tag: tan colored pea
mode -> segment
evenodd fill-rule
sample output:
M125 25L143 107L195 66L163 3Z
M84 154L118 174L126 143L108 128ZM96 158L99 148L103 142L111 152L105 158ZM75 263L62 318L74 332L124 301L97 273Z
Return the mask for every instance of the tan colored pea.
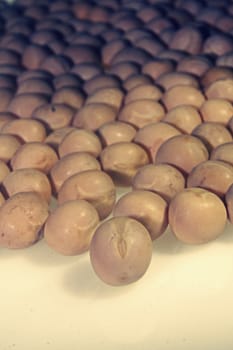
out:
M114 217L102 223L95 232L90 245L90 261L95 272L100 279L106 283L111 285L116 286L132 283L140 279L146 272L150 264L152 256L152 242L149 233L143 225L135 219L124 217Z
M153 123L149 124L138 130L135 136L134 141L136 143L143 146L148 152L150 156L152 162L155 160L157 152L162 143L174 136L179 135L182 133L175 127L167 123L163 122L156 122L158 123Z
M74 64L87 63L97 63L99 59L98 53L95 49L95 48L88 45L85 45L72 43L64 49L64 56L68 59Z
M173 64L178 64L183 58L187 57L187 53L174 49L167 49L165 50L164 50L158 54L159 59L165 59L165 61L173 61ZM172 28L169 28L162 30L161 35L162 40L167 43L169 44L171 40L174 33L174 29ZM175 72L177 71L174 72L174 71L167 74L177 73ZM181 72L176 72L179 73Z
M10 134L0 134L0 160L1 160L7 163L12 157L16 151L20 146L22 144L19 139L15 136Z
M198 54L202 51L201 50L203 43L203 37L201 31L197 28L189 26L184 26L176 31L175 32L169 46L170 48L178 50L187 52L192 55Z
M146 75L144 74L139 74L132 75L127 78L123 83L124 88L128 91L137 87L141 85L149 84L152 83L152 79Z
M227 143L221 144L212 150L210 157L211 160L217 160L225 162L230 164L233 165L233 141Z
M167 73L160 75L156 81L157 84L166 90L168 90L173 87L177 85L192 86L196 88L198 88L198 81L195 77L188 73L182 72L175 72L177 71L173 72Z
M58 193L58 203L60 204L64 203L69 200L79 199L83 199L88 201L95 207L98 212L100 219L106 218L112 211L116 198L116 189L114 184L110 176L104 172L99 170L87 170L73 175L65 180Z
M54 149L57 151L59 145L67 134L74 130L75 130L75 128L70 126L66 126L68 127L64 127L56 129L50 133L48 135L45 139L44 142L49 145Z
M21 192L32 192L30 191L36 192L42 196L49 203L51 199L51 185L49 181L47 176L42 172L34 168L22 168L24 169L19 169L11 171L4 179L2 183L4 190L7 194L10 197L16 193Z
M113 215L115 217L123 216L130 217L137 220L143 224L146 228L150 234L152 240L154 240L160 236L164 233L166 229L168 224L167 209L167 203L162 197L157 194L147 190L134 190L127 193L120 197L120 198L114 206Z
M53 89L51 85L48 80L40 78L30 78L22 81L18 84L17 93L18 94L28 93L32 93L45 94L49 96L53 93Z
M137 172L133 179L132 185L133 189L142 190L148 190L156 193L166 200L168 202L179 192L184 189L185 185L185 179L181 172L173 166L166 164L149 164L140 168Z
M200 112L204 121L207 122L216 122L226 126L230 120L233 116L233 108L232 104L228 101L223 99L217 98L213 98L215 99L209 99L204 102L200 109Z
M47 71L43 70L39 69L25 70L20 74L18 75L17 80L18 84L20 84L24 81L30 79L42 79L47 81L51 81L53 77L52 74Z
M83 171L95 169L98 170L102 170L99 161L93 156L88 153L84 152L75 152L66 155L60 159L55 163L50 172L50 176L55 192L58 192L65 180L71 176L75 174Z
M95 208L88 202L84 200L71 200L73 201L68 201L59 206L49 214L44 227L44 237L47 244L53 249L63 255L77 255L83 253L89 249L90 242L96 228L99 223L99 217Z
M25 67L29 70L31 70L38 69L45 58L47 58L51 52L47 47L31 43L31 44L26 47L23 53L22 58L22 62Z
M139 168L144 165L149 163L149 158L145 150L140 146L135 143L131 142L118 142L105 147L100 155L100 160L104 171L108 173L113 179L115 183L124 186L131 186L133 178Z
M158 101L162 96L162 92L161 88L160 88L154 84L144 84L137 86L129 90L125 97L124 102L126 104L130 103L130 102L139 100L144 99L149 99L154 101Z
M90 130L80 129L74 129L74 130L67 134L63 139L58 147L59 156L62 157L67 154L75 152L87 152L94 156L94 157L98 157L100 155L102 148L101 142L97 136L94 132Z
M22 141L27 142L43 142L46 137L46 131L45 127L39 120L27 119L17 118L19 119L12 120L7 123L3 126L1 130L2 134L10 134L19 137Z
M141 99L132 101L123 106L123 107L119 113L118 118L119 121L127 122L137 128L141 128L145 126L154 122L158 122L162 119L165 114L164 107L158 102L151 99Z
M83 128L85 129L94 131L98 129L103 125L116 119L117 112L115 108L115 107L105 103L93 103L85 105L76 112L73 119L72 125L78 128Z
M39 170L47 174L53 166L57 161L58 157L55 151L48 145L44 143L40 142L29 142L20 146L15 153L11 161L11 165L13 170L25 168L34 168Z
M26 119L31 117L34 110L40 106L48 102L48 98L47 96L43 94L33 93L23 93L21 94L15 95L13 99L11 101L7 109L8 111L13 113L20 117L21 118L26 118Z
M53 130L54 130L70 126L73 117L75 112L74 108L65 104L61 103L47 103L37 108L33 113L32 117L37 120L45 124L48 129Z
M203 44L202 51L204 55L212 55L219 56L232 52L233 48L233 42L231 36L227 35L229 34L219 33L211 34L211 35L207 37Z
M112 122L106 123L103 125L98 129L98 133L104 146L106 146L114 143L123 142L129 142L133 140L136 134L136 129L131 125L127 123L116 120Z
M116 77L105 74L100 74L88 80L84 83L84 91L89 95L93 94L93 93L99 89L106 88L116 88L120 87L120 83L118 79Z
M210 60L203 56L195 55L193 56L189 56L185 57L180 61L179 61L177 66L176 69L179 72L184 72L192 74L197 77L202 77L205 73L212 65L210 61Z
M40 195L35 192L22 192L15 194L4 202L0 208L0 246L8 248L24 248L30 246L39 240L42 228L48 216L48 204Z
M83 63L75 64L70 71L70 73L75 74L79 78L85 81L92 78L93 77L99 75L102 71L101 67L97 64L90 62L85 62L87 63Z
M43 60L40 66L40 69L48 71L50 73L55 76L58 75L64 74L70 71L72 64L71 60L64 56L65 55L50 54L48 57Z
M105 103L115 107L118 111L121 106L123 99L124 95L122 90L119 88L101 88L97 90L92 94L87 97L86 102L86 104L95 103Z
M206 146L210 152L215 148L220 145L225 143L230 142L233 140L230 132L224 125L214 122L204 122L196 127L192 132L192 136L193 135L199 138Z
M147 75L156 81L158 78L164 74L171 72L173 72L175 68L175 65L173 61L165 58L161 58L163 59L156 58L155 60L150 61L150 60L143 65L142 69L142 73L143 73ZM148 43L149 47L151 47L151 41L149 42ZM152 38L152 43L152 45L154 41ZM144 40L145 39L142 39L142 43Z
M55 90L59 89L63 87L68 86L80 87L81 85L81 79L76 76L75 74L70 73L66 73L54 77L53 82L53 84L55 88Z
M67 87L62 87L58 89L54 93L52 97L52 104L64 104L74 109L78 109L81 108L84 103L85 99L83 92L78 88L76 87L71 87L65 86Z
M189 105L182 105L174 108L168 111L165 115L161 121L166 122L175 127L183 133L191 134L194 128L201 124L202 120L197 108L194 107Z
M233 77L233 73L232 69L227 67L223 67L213 66L201 77L201 84L206 88L216 81L220 80L229 79L229 78L232 79Z
M194 136L190 135L178 135L169 139L162 144L159 148L156 155L155 162L157 164L166 163L172 165L176 167L185 174L190 173L193 168L198 164L202 162L207 160L209 157L208 151L203 142L198 138Z
M216 160L207 160L197 165L190 173L187 179L187 187L200 187L208 190L213 192L219 196L223 198L231 184L233 183L233 166L229 164L222 161Z
M227 78L219 80L213 82L205 89L205 93L208 99L213 99L218 98L230 101L231 102L233 102L233 78Z
M170 203L168 212L169 224L172 231L178 239L187 244L199 244L208 242L215 239L223 233L225 228L227 217L226 209L221 199L215 194L202 188L188 188L180 192L174 197Z
M199 109L205 100L205 98L201 91L196 88L192 86L190 86L176 85L167 90L163 96L162 100L167 110L169 110L180 105L189 105L193 106Z

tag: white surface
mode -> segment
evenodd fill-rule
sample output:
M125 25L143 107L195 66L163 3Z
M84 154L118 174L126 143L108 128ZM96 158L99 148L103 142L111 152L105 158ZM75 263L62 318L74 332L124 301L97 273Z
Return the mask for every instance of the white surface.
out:
M1 289L0 308L0 349L29 350L59 350L72 349L89 350L95 349L108 350L198 350L233 350L233 227L228 225L225 233L215 241L201 246L186 246L176 240L169 230L155 242L152 261L149 270L139 282L123 287L113 287L106 285L95 276L89 261L88 253L81 256L71 257L62 256L54 252L42 241L27 249L21 250L0 250L1 267L0 272Z

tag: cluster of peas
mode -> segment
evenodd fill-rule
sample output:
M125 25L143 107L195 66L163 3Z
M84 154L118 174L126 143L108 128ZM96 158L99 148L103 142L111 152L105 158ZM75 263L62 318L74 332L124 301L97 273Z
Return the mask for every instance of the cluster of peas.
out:
M151 262L153 242L169 228L179 240L187 244L201 244L215 239L224 232L227 221L233 222L233 4L227 0L175 0L101 0L97 1L59 0L19 0L12 4L0 3L0 246L4 248L26 248L43 238L52 249L64 255L76 255L89 251L91 264L99 277L105 282L112 285L128 284L137 280L145 274Z

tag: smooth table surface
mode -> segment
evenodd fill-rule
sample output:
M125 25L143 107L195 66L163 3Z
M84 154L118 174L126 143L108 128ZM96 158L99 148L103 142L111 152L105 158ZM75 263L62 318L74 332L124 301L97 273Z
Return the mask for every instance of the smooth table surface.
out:
M145 275L138 282L122 287L112 287L105 284L95 275L91 266L88 253L79 256L69 257L60 255L49 248L43 240L29 248L21 250L12 250L0 249L0 284L0 350L10 349L19 350L71 350L75 349L86 350L184 350L233 350L233 226L229 224L221 237L210 243L197 246L184 245L175 238L169 229L155 242L151 265Z

